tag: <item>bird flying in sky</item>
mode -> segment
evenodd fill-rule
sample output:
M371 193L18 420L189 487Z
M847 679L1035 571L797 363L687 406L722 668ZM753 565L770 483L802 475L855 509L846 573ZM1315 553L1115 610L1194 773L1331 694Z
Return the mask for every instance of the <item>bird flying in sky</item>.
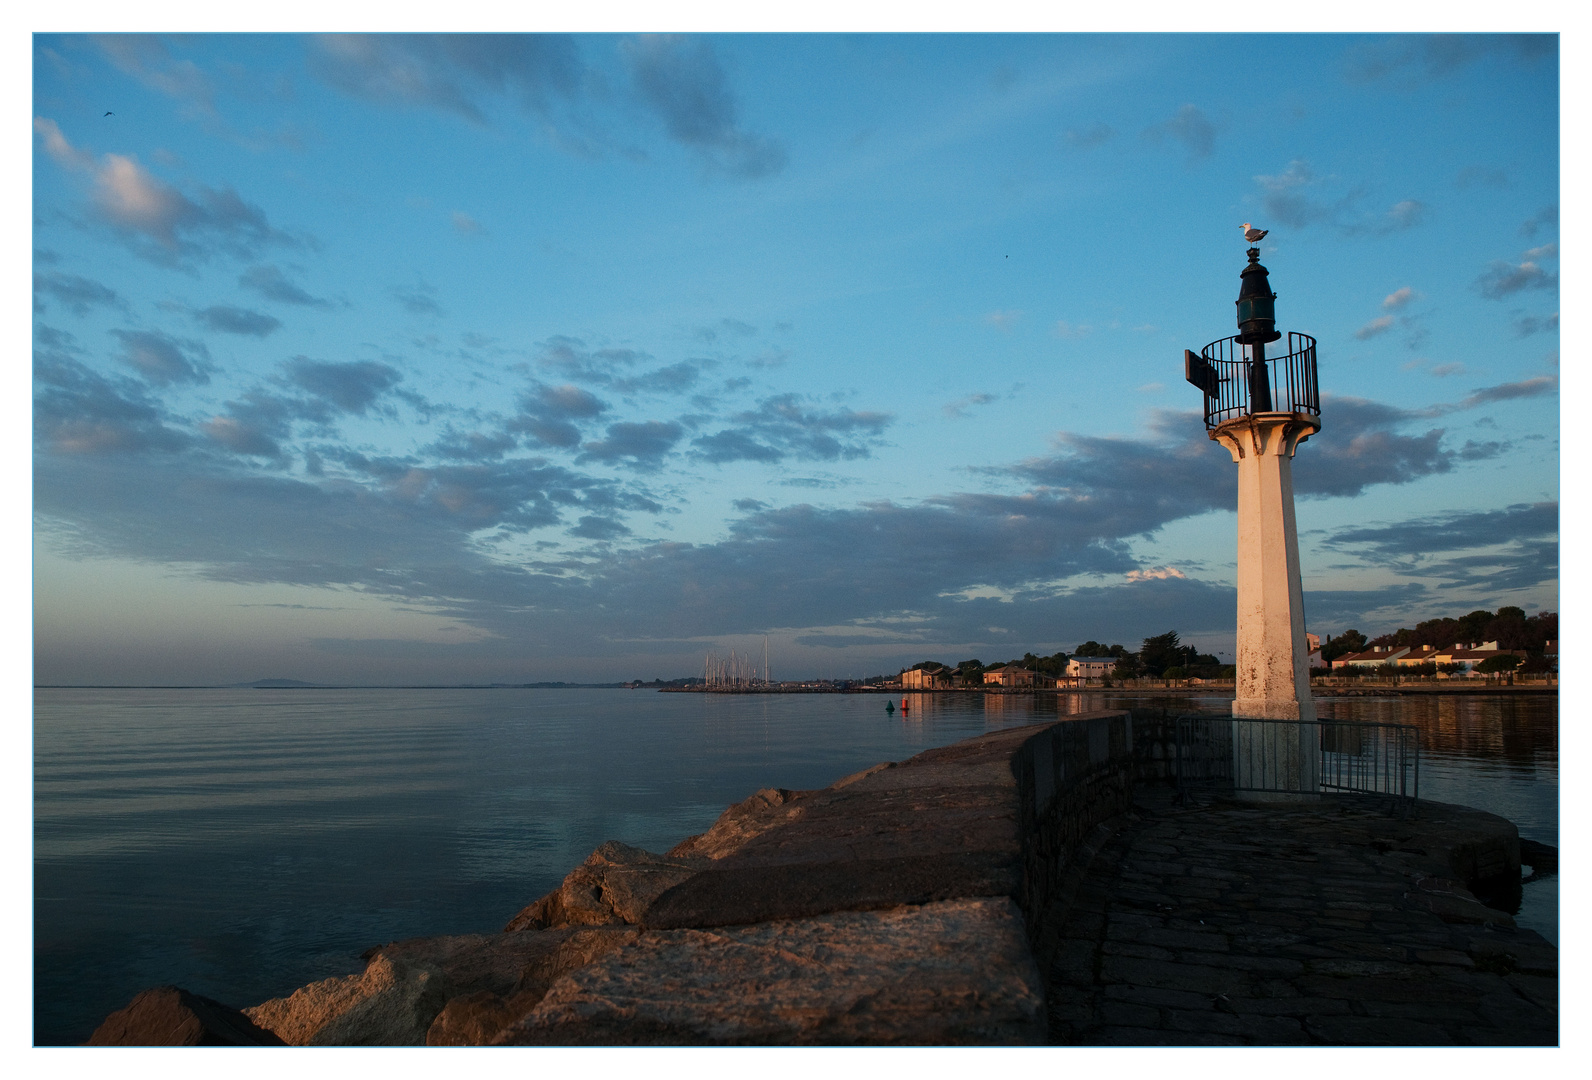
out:
M1268 234L1268 230L1262 230L1251 227L1250 223L1244 222L1241 227L1244 231L1245 239L1251 243L1256 243Z

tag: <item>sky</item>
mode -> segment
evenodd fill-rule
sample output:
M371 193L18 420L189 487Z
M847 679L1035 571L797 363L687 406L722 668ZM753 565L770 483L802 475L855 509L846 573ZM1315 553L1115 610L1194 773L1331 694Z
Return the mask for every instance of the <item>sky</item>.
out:
M1555 36L1147 35L36 35L32 38L33 676L37 685L228 684L273 677L342 684L646 680L699 674L705 653L768 652L774 678L859 677L930 659L995 661L1165 633L1230 659L1234 650L1235 466L1206 433L1181 354L1233 333L1246 221L1260 227L1281 328L1317 337L1323 426L1293 461L1307 624L1312 633L1379 632L1481 607L1559 610L1559 51Z

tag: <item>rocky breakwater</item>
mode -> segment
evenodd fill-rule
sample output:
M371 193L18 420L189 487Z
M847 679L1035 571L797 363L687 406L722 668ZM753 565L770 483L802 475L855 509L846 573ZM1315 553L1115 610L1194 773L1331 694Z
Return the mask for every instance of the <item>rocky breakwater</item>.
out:
M320 982L239 1012L208 1002L226 1022L188 1024L186 1039L164 1039L136 1022L144 995L106 1021L94 1038L102 1042L198 1041L201 1028L211 1041L333 1045L850 1044L1018 1044L1046 1042L1044 988L1031 946L1030 915L1067 888L1069 863L1093 829L1131 802L1133 737L1128 713L1110 712L992 733L859 772L819 791L766 789L726 811L710 830L660 855L612 841L601 846L554 891L513 916L502 933L413 939L372 948L365 971Z

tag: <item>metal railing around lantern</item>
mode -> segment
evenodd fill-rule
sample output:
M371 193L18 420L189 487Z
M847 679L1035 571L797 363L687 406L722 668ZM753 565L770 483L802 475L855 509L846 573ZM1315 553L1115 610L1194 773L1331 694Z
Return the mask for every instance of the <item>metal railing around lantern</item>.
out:
M1255 362L1252 358L1254 347L1241 344L1237 336L1214 341L1203 348L1199 357L1208 367L1202 374L1205 424L1210 430L1227 421L1255 413L1282 412L1320 414L1316 359L1316 341L1311 335L1295 332L1288 332L1288 354Z

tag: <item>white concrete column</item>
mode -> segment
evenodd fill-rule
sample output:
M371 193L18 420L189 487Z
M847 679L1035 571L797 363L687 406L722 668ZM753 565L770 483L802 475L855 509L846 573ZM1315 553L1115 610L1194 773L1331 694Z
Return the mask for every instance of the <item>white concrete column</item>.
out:
M1299 444L1320 429L1316 417L1298 413L1260 413L1228 421L1209 434L1227 448L1238 467L1237 550L1237 667L1234 725L1235 780L1239 787L1257 785L1306 792L1316 792L1318 762L1316 717L1311 696L1290 462ZM1235 719L1244 717L1308 722L1301 728L1243 724Z

